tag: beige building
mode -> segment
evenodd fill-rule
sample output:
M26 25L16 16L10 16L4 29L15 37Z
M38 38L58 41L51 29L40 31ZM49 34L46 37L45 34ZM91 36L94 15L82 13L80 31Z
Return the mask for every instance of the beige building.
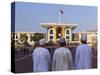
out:
M17 43L23 43L20 39L20 38L22 34L26 34L28 38L27 42L30 44L32 42L30 38L30 37L35 35L36 34L42 36L40 37L45 37L45 33L32 32L12 32L11 34L11 38L15 41L15 45Z
M87 34L87 43L91 46L95 46L93 45L97 44L97 30L93 31L95 30L91 31L78 32L79 36L79 42L81 40L80 37L81 39L81 34L85 34L83 33Z
M87 33L87 43L91 46L92 46L97 43L97 30L87 31L81 32L73 33L73 31L77 26L77 24L64 24L50 23L41 23L41 24L43 28L47 29L47 32L46 37L47 41L52 40L55 42L57 42L57 40L61 37L63 37L67 40L65 41L69 41L69 43L82 43L80 42L81 40L81 35L85 33L86 35Z

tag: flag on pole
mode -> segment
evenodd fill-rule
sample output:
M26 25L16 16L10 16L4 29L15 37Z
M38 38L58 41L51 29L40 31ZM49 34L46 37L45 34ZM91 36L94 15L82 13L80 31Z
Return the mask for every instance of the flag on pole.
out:
M63 14L64 13L60 8L60 13Z
M61 14L64 14L63 10L60 9L59 12L59 25L61 22Z

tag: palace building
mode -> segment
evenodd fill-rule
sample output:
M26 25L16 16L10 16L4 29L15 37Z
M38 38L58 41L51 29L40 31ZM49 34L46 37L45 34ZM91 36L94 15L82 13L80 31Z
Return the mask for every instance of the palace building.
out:
M59 24L55 23L39 23L43 26L42 27L47 29L47 36L46 37L47 41L52 40L55 42L57 42L57 39L58 41L60 37L64 37L66 40L67 42L67 39L70 43L72 40L72 35L73 31L77 26L77 24L63 24L57 23Z
M73 31L77 26L77 24L63 24L57 23L59 24L55 23L40 23L44 29L45 27L46 31L47 29L46 38L47 41L52 40L56 43L58 39L59 40L60 37L63 37L67 40L65 41L69 41L69 43L81 43L81 35L83 34L87 34L87 42L90 46L94 46L92 45L97 43L97 30L88 31L78 32L74 33Z
M13 32L11 33L11 37L15 42L15 44L20 43L24 43L21 41L21 37L24 33L28 38L27 41L29 44L33 41L31 41L31 36L39 35L40 36L43 38L45 38L47 42L51 40L55 41L54 42L54 43L58 43L56 42L58 41L60 37L64 37L66 40L67 42L68 40L69 44L71 44L75 43L80 44L81 42L81 35L85 33L86 35L87 33L87 43L91 46L98 44L97 43L97 29L90 31L77 32L73 32L73 31L77 26L77 24L67 24L53 23L39 23L43 26L42 27L46 29L48 31L46 33L36 32Z
M35 32L11 32L11 39L15 41L15 45L17 43L23 43L23 41L21 41L21 36L26 35L27 37L27 42L30 43L32 42L31 37L32 36L38 35L42 38L43 38L45 37L45 33ZM22 37L22 39L23 39L23 38Z
M79 35L79 40L80 42L81 35L85 33L86 35L87 33L87 42L89 45L89 46L93 47L91 46L97 45L97 29L94 30L81 32L76 33Z

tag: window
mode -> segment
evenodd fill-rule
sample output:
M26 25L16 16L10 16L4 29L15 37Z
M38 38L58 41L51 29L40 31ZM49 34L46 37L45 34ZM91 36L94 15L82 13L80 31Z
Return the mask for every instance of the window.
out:
M18 39L18 36L16 34L16 39Z
M77 34L73 33L72 36L72 41L79 41L79 34Z
M66 34L69 34L69 30L66 30Z
M18 40L14 41L18 43Z
M53 36L50 36L50 39L53 39Z
M13 39L15 39L15 35L13 35Z
M53 34L53 30L51 28L50 33L51 34Z
M69 36L66 36L66 39L69 39Z

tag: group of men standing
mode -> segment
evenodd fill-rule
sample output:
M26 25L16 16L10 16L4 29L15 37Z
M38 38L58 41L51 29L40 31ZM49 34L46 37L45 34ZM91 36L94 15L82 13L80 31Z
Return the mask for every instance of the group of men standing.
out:
M56 71L71 70L84 69L88 69L92 68L92 50L87 44L87 35L85 34L83 34L81 38L81 42L82 44L78 46L77 46L75 54L75 62L73 63L72 55L71 51L67 48L64 46L66 46L66 42L64 38L62 36L59 40L59 43L60 47L56 49L53 55L53 57L52 62L51 62L51 56L48 49L44 48L44 46L46 42L44 39L42 39L39 41L40 45L40 47L35 48L33 54L33 72L45 72L49 71L49 69L51 65L51 63L52 63L52 67L52 71Z

